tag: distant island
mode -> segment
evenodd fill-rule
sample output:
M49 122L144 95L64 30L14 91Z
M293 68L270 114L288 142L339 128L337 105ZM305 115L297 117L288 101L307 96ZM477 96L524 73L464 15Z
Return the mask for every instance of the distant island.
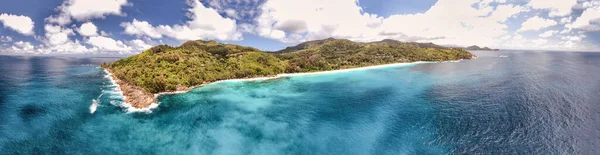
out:
M492 49L488 47L484 47L482 48L476 45L471 45L473 46L469 46L464 49L469 50L476 50L491 51L499 51L499 49Z
M263 77L271 77L285 73L296 73L315 72L354 68L386 64L422 61L448 61L477 58L476 56L461 48L451 48L428 43L402 42L388 39L380 41L364 43L341 39L328 38L321 40L309 41L274 52L262 51L255 48L231 44L224 44L213 41L188 41L177 47L162 45L156 46L144 51L139 54L118 60L108 64L104 63L100 67L108 72L120 87L127 103L136 108L145 108L156 102L155 94L164 92L187 91L195 87L221 80Z

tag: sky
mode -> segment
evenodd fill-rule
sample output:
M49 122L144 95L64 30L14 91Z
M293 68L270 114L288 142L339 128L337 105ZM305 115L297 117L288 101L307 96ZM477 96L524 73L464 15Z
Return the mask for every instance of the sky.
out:
M162 0L0 0L0 54L18 54L31 55L54 54L135 54L156 45L165 44L176 46L188 40L216 40L223 43L230 43L255 47L263 50L274 51L306 41L328 38L348 39L353 41L366 42L390 39L411 42L432 42L438 44L452 46L463 46L476 45L505 49L584 51L600 51L600 0L172 0L168 1Z

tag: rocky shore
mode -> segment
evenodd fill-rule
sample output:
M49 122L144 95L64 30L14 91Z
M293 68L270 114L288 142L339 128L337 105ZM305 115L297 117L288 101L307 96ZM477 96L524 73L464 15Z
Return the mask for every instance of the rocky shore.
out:
M135 108L144 108L149 107L152 103L156 103L156 99L153 94L147 92L142 88L141 87L130 84L124 81L119 79L111 73L109 69L104 68L111 76L111 77L114 81L120 88L123 94L125 102Z
M111 77L113 80L119 87L122 92L124 99L125 103L129 105L134 108L141 109L150 107L152 104L157 103L157 97L160 95L173 94L184 93L189 91L197 87L200 87L214 82L204 82L200 85L191 87L186 87L181 85L177 85L176 90L168 92L162 92L155 94L150 93L146 91L142 88L129 83L118 78L111 73L110 69L103 68ZM235 79L238 80L246 80L250 81L260 79L271 79L277 76L271 76L269 77L251 78ZM225 80L220 80L223 81Z

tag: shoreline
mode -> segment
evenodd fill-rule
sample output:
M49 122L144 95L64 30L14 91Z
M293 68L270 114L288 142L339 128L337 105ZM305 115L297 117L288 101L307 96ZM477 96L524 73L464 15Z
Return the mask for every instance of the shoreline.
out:
M139 92L142 91L146 91L140 88L136 88L125 82L123 82L114 76L109 70L105 68L100 68L107 74L106 76L112 84L116 86L115 92L123 97L123 101L121 102L124 102L117 106L119 106L125 109L126 109L127 113L138 112L143 112L150 113L154 108L158 107L158 105L155 97L151 97L153 102L142 107L136 107L136 105L126 101L129 100L127 99L133 100L131 96L133 95L129 95L125 94L124 90L128 92L130 92L126 90L131 90ZM145 93L147 94L145 95L149 94L151 93Z
M380 65L360 67L355 68L341 69L326 71L311 72L299 73L289 73L279 74L272 76L248 78L232 79L220 80L212 82L206 82L202 84L196 86L186 87L178 87L176 91L164 92L155 93L155 94L145 92L143 89L120 80L111 73L109 69L102 68L106 74L107 73L110 80L113 84L117 85L120 90L116 91L125 98L121 106L121 107L126 108L128 113L135 112L143 112L150 113L152 109L157 108L160 103L158 101L158 97L164 95L173 95L177 94L186 93L196 88L197 88L216 83L225 82L236 82L259 81L288 77L304 76L319 75L339 73L358 71L364 70L377 69L392 67L396 67L414 65L419 64L434 63L459 62L463 60L461 58L460 60L448 61L441 62L421 61L402 63L397 63ZM138 98L146 99L146 104L141 104L139 103ZM147 98L152 98L150 103L148 102ZM129 100L137 103L127 102ZM146 93L139 93L144 92Z

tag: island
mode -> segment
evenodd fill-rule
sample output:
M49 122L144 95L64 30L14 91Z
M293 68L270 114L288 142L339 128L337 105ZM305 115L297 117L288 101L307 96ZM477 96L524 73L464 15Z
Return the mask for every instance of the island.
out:
M499 51L499 49L492 49L488 47L484 47L482 48L476 45L471 45L473 46L469 46L464 49L469 50L474 50L489 51Z
M105 63L100 66L108 72L119 86L125 97L125 102L136 108L145 108L158 101L154 95L159 93L184 92L196 87L222 80L264 77L270 77L286 73L302 73L346 69L396 63L404 63L420 61L450 61L476 58L476 56L461 48L451 48L428 43L402 42L388 39L374 42L355 42L344 39L327 38L329 39L309 41L277 51L262 51L256 48L230 44L219 43L213 40L209 41L198 40L194 41L188 41L177 47L173 47L166 45L160 45L146 50L138 54L109 63Z

